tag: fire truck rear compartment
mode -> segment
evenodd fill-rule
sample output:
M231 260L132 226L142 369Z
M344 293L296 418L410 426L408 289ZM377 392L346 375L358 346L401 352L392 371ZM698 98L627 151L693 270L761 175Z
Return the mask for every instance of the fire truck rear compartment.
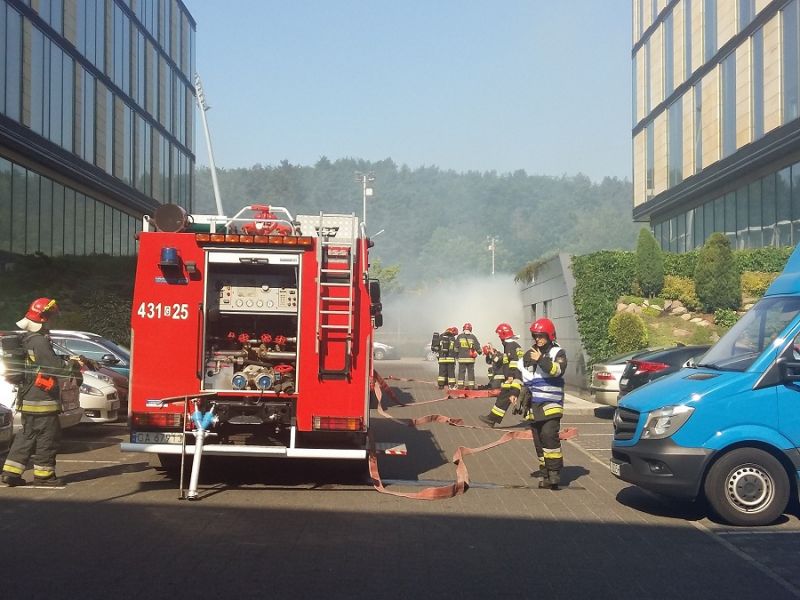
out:
M209 251L205 292L207 309L204 335L203 390L234 390L258 395L289 394L296 392L299 289L299 262L297 254L285 253L254 254L249 251ZM279 408L271 411L269 404L259 403L257 409L249 408L231 412L231 418L258 418L266 423L279 422L287 424L289 419Z

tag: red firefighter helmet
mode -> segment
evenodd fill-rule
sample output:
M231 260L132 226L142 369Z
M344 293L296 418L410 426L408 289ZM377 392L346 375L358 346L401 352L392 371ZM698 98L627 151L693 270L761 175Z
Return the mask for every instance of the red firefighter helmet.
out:
M44 323L59 312L58 306L56 300L47 298L39 298L33 301L25 315L25 318L37 323Z
M462 330L472 332L473 328L471 323L468 322L463 325Z
M487 356L491 353L491 349L489 345L483 345L482 348L482 353L486 356Z
M509 338L514 336L513 328L507 323L500 323L495 330L501 340L505 340Z
M453 335L457 335L458 333L458 331L456 327L454 326L447 328L447 332L448 332Z
M551 342L554 341L556 337L556 333L554 325L552 321L546 318L540 318L531 325L530 330L533 335L542 334L546 334Z
M16 323L17 327L28 331L35 332L39 331L44 323L59 313L57 302L53 299L43 297L33 301L27 311L23 319Z

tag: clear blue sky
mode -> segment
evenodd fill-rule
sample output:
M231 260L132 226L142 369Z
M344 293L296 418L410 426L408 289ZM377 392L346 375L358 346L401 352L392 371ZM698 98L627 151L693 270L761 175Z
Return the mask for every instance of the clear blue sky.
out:
M312 165L320 158L361 158L372 161L388 158L412 168L435 165L442 169L511 172L524 168L529 174L561 176L583 173L595 180L607 175L631 179L631 1L619 0L183 0L197 22L196 64L212 109L207 113L217 166L229 168L276 164L285 158L297 165ZM198 164L209 164L198 113L196 147Z

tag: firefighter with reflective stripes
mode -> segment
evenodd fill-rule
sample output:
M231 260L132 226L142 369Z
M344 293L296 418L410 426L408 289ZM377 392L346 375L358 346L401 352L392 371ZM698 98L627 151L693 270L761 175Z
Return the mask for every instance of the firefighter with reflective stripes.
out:
M27 484L22 475L27 470L29 458L33 460L34 481L35 485L62 486L55 473L56 457L61 437L59 415L61 411L60 390L61 377L69 375L68 363L56 355L49 338L46 334L48 322L59 313L56 301L48 298L39 298L32 303L24 318L15 324L25 332L20 342L27 353L24 382L17 389L17 408L21 414L22 430L16 434L3 467L1 480L4 484L13 487Z
M500 392L489 414L479 416L479 420L492 428L501 422L511 404L516 404L518 400L522 386L517 362L523 357L523 352L517 337L508 323L501 323L496 327L496 332L503 344L503 350L499 367L502 373L502 381L500 387Z
M482 347L482 351L485 357L485 361L489 367L487 369L489 381L487 387L490 389L499 389L505 378L504 377L502 367L502 360L503 354L489 343Z
M539 488L558 490L560 483L560 472L563 466L563 458L559 435L561 418L563 414L564 400L564 374L567 364L566 352L557 344L554 324L549 319L543 318L534 322L530 328L533 338L533 347L526 351L521 362L521 374L524 385L530 392L529 405L525 411L525 418L530 421L534 444L539 463L538 469L530 474L534 477L540 477Z
M455 338L458 331L454 326L447 329L439 335L437 347L433 349L438 353L438 359L439 371L437 379L437 384L439 389L444 389L446 385L451 389L455 389L456 385L455 363L457 354L457 349L455 343Z
M475 377L474 373L475 361L480 349L480 344L477 338L472 332L472 323L465 323L462 329L462 333L457 336L455 342L457 351L458 367L457 386L462 389L475 389Z

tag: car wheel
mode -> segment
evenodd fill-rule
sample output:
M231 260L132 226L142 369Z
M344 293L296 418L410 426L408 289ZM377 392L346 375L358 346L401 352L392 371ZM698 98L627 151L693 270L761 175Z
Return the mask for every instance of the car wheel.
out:
M705 495L715 513L726 522L736 525L758 526L772 523L784 512L788 504L790 485L787 473L782 464L773 456L765 451L753 448L740 448L725 454L711 467L704 485Z
M385 358L385 354L383 350L381 349L375 349L373 355L375 360L382 360Z

